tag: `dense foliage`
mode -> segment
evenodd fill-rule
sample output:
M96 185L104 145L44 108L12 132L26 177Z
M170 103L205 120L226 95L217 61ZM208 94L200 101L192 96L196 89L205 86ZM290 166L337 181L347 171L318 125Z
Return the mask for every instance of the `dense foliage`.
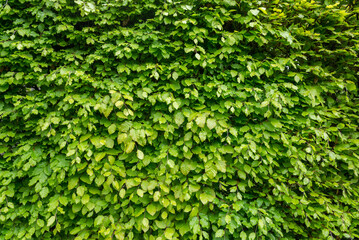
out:
M358 20L359 10L354 1L259 0L198 0L194 1L158 0L44 0L1 0L0 16L0 239L313 239L359 239L359 144L358 53L359 39Z

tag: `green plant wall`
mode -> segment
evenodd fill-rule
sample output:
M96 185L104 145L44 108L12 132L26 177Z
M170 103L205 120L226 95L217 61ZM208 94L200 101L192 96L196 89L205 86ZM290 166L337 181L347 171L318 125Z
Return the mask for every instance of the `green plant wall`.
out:
M359 239L359 101L358 96L359 10L357 1L255 0L97 0L1 0L0 5L0 239L151 239L241 239Z

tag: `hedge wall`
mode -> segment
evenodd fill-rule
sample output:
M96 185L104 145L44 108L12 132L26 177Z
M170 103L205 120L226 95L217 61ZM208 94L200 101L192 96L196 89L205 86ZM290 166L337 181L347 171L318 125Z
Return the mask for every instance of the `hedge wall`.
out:
M160 0L1 0L0 12L0 239L243 239L359 239L359 119L358 78L359 33L358 26L359 8L354 1L258 0Z

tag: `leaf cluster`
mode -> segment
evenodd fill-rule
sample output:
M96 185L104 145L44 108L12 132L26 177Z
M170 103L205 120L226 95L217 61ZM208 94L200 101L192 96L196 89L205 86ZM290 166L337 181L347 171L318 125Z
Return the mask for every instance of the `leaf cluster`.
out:
M358 92L359 52L358 6L351 1L289 0L195 0L182 1L168 0L5 0L0 6L0 239L226 239L359 239L359 107Z

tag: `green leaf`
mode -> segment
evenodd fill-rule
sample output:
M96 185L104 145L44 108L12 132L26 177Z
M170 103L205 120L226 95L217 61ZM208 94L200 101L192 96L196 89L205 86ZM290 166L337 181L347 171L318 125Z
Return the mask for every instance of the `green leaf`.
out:
M110 138L106 138L106 141L105 146L109 148L113 148L114 146L114 140Z
M215 236L216 238L220 238L224 236L225 232L223 229L219 229L218 231L217 229Z
M182 174L186 175L192 170L193 170L191 162L187 160L186 160L184 161L183 161L180 167L180 172L181 170Z
M206 115L203 114L199 116L196 118L196 123L199 127L203 128L205 126L206 120Z
M90 140L93 145L95 145L96 148L99 148L101 147L106 143L101 141L102 139L99 137L97 136L95 137L91 137Z
M173 228L166 228L165 232L164 233L164 234L167 240L168 239L173 239L173 236L175 232L175 229Z
M249 165L245 164L244 167L245 172L248 174L251 172L251 167Z
M130 142L126 145L125 152L127 153L131 153L133 150L135 146L135 142L132 141Z
M154 216L156 214L157 210L156 206L153 204L149 204L146 208L147 212L152 216Z
M222 160L217 160L216 162L216 166L217 170L218 170L224 173L226 172L226 162Z
M178 156L178 152L176 148L170 148L168 152L169 152L171 156L177 157Z
M254 240L256 236L256 234L257 233L253 232L249 234L248 239L250 240Z
M204 205L208 203L209 202L213 202L213 200L214 200L216 196L214 190L209 188L204 188L204 190L200 195L200 199L201 201Z
M146 226L144 227L149 228L149 220L147 218L143 218L142 222L143 226Z
M228 37L227 41L230 46L233 46L236 42L235 38L231 37L233 36L228 36Z
M137 189L137 195L141 197L142 198L144 194L144 191L141 189Z
M348 90L349 91L353 92L357 90L357 88L354 82L350 81L348 81L347 84L347 86L346 86Z
M51 216L48 220L47 225L48 228L50 226L53 225L54 221L55 223L56 217L55 216Z
M180 107L180 102L179 101L175 101L174 103L173 101L173 106L176 110L177 109Z
M94 226L98 226L102 225L102 224L104 220L104 216L100 215L96 217L94 222Z
M259 10L257 9L253 9L249 11L255 16L259 14Z
M120 134L118 135L117 140L118 144L120 144L124 142L127 138L127 134L125 133Z
M263 229L264 227L264 223L263 219L259 219L258 221L258 225L260 229Z
M329 230L328 229L324 229L323 228L322 233L325 238L329 236Z
M121 189L119 194L121 198L124 198L126 193L126 190L122 188L123 189Z
M104 152L99 152L101 153L97 153L95 156L95 161L97 161L97 162L103 159L106 155L106 153Z
M82 196L84 195L85 191L85 187L81 186L78 187L76 193L77 191L77 195Z
M45 198L49 193L49 189L46 187L44 187L44 189L43 187L39 193L41 197L41 198Z
M248 126L244 126L240 128L241 133L242 132L245 132L249 131L250 128Z
M153 74L154 77L157 81L159 78L160 77L158 72L156 70Z
M179 127L184 121L184 116L181 112L177 112L174 117L175 121L175 122Z
M242 231L240 234L240 236L241 240L246 240L247 239L247 235L246 232Z
M138 149L137 152L137 157L142 160L144 157L144 153L142 151Z
M246 179L246 173L240 170L237 170L237 173L240 178L244 180Z
M200 185L198 185L190 184L189 187L189 191L192 192L196 192L200 190Z
M108 128L108 130L109 134L113 134L116 130L116 125L115 124L111 124Z
M270 118L270 122L274 127L278 128L282 128L283 125L281 124L279 120L272 118L271 120Z
M172 74L172 78L175 80L179 79L178 78L178 73L177 72L173 72Z
M70 190L76 187L79 179L75 177L73 178L71 178L68 183L68 189Z
M215 178L217 174L217 169L214 165L213 162L207 162L205 165L205 171L207 176L211 179Z
M41 219L37 219L37 225L42 228L44 225L44 221ZM52 224L53 223L49 224L52 225Z
M115 104L115 106L119 109L121 109L124 104L124 102L122 101L117 101Z
M82 198L81 200L82 204L86 205L90 200L90 196L87 194L85 194Z
M170 158L167 162L167 164L168 164L170 168L174 168L175 166L175 162L172 160Z
M210 129L212 129L216 127L216 120L214 119L208 118L207 121L207 127Z

